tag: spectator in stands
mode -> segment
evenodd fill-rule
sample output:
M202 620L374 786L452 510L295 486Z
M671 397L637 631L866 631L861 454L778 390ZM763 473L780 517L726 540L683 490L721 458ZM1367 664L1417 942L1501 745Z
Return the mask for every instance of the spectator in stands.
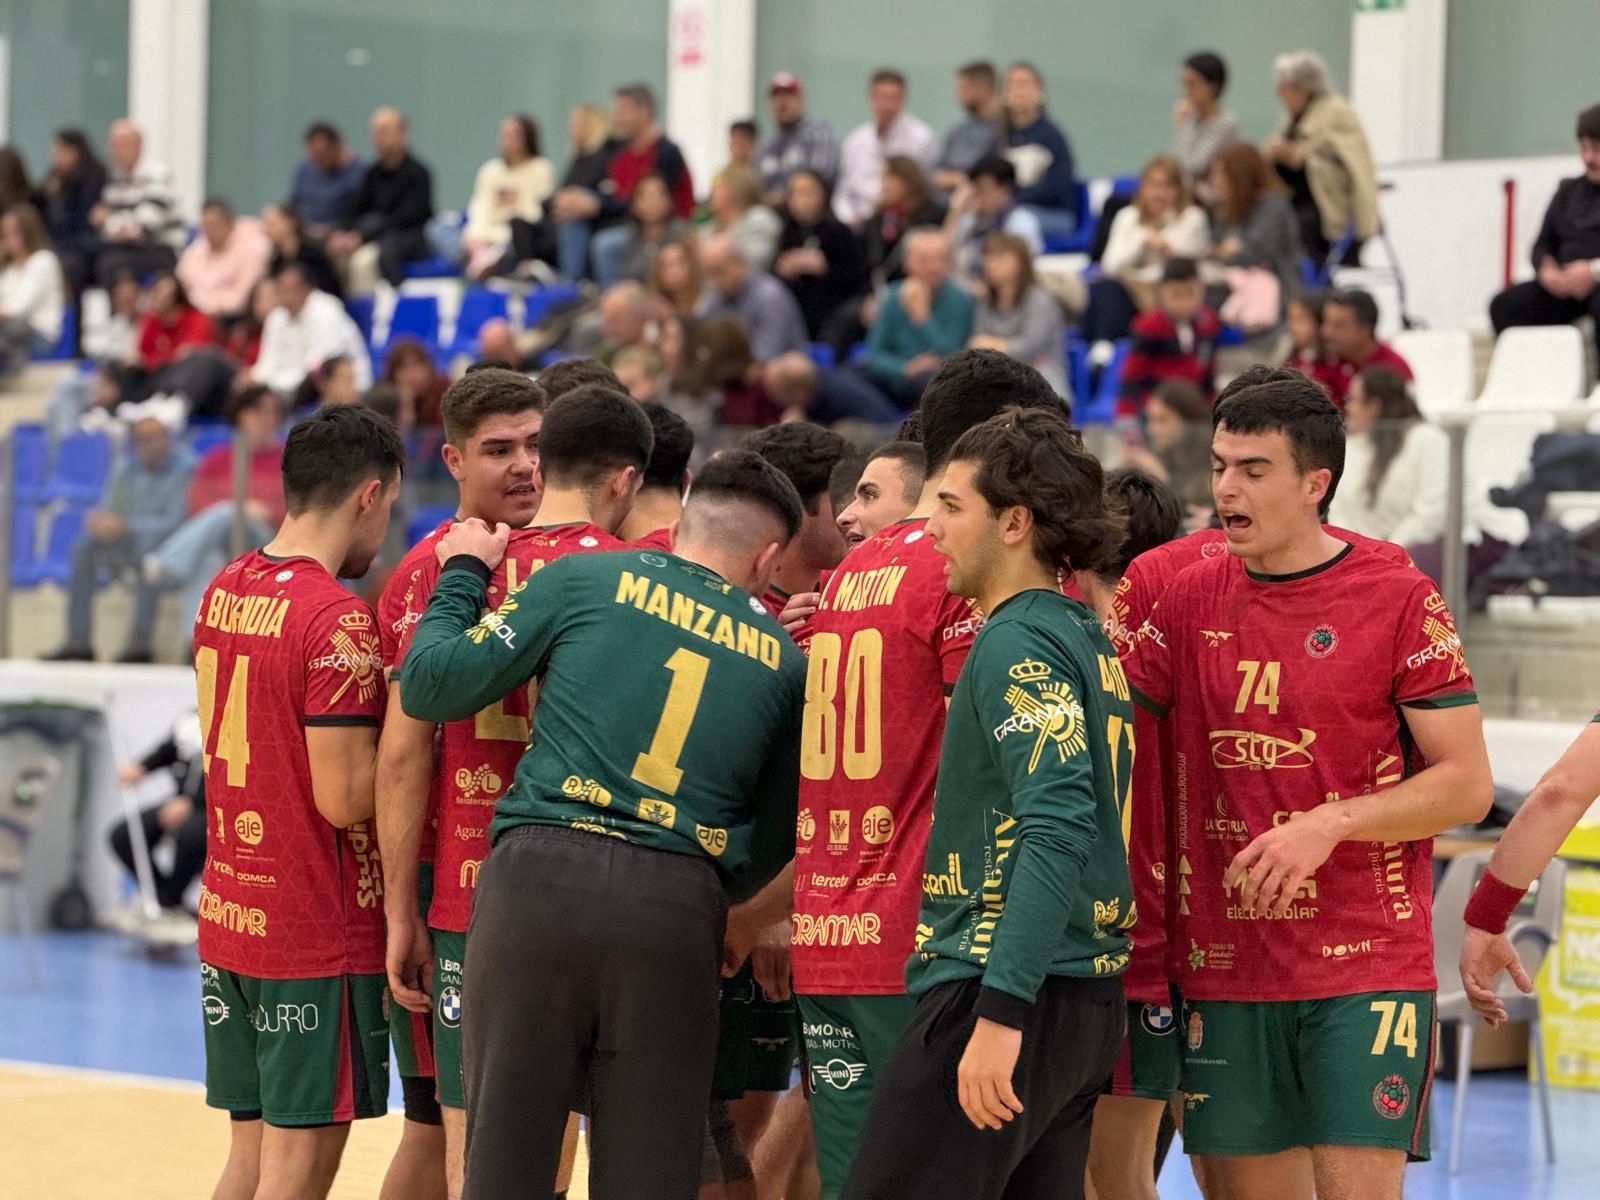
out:
M728 128L728 166L745 166L756 170L756 159L759 137L759 132L755 121L746 119L733 122Z
M292 264L300 266L315 289L342 299L343 289L332 261L321 245L307 233L296 209L288 205L269 204L262 209L262 226L271 243L272 251L267 270L268 274L275 277L284 267Z
M869 352L864 364L865 376L902 409L914 408L929 377L937 370L944 357L964 348L973 328L974 304L972 297L951 279L951 249L948 237L938 228L920 227L906 235L905 278L888 291L869 337Z
M504 116L499 125L499 155L485 162L477 173L461 235L460 249L468 276L481 281L499 268L513 242L512 225L513 219L533 225L542 220L545 202L555 189L554 165L541 155L540 132L535 118L522 114Z
M1376 170L1365 131L1353 107L1333 90L1324 60L1310 51L1282 54L1273 62L1277 91L1285 112L1276 130L1261 149L1289 189L1306 253L1318 261L1326 260L1332 247L1346 237L1351 239L1342 260L1346 265L1358 265L1361 243L1378 233L1380 224Z
M997 350L1036 368L1058 393L1071 401L1064 358L1064 318L1059 301L1035 280L1033 265L1034 250L1022 237L997 229L986 236L982 245L982 275L985 289L978 296L969 348Z
M402 408L416 426L438 426L442 424L441 401L450 381L436 366L432 354L422 342L412 337L396 338L389 348L380 382L394 387L400 397Z
M305 157L296 167L286 205L297 212L309 233L319 238L352 225L367 168L346 146L338 129L330 123L319 120L308 127L303 137Z
M811 340L826 339L825 326L839 307L860 297L869 285L861 244L848 228L833 215L824 181L812 171L802 169L791 173L788 183L786 213L773 271L793 291Z
M94 269L103 286L126 270L141 277L155 271L169 270L176 264L176 252L187 238L184 220L175 195L172 173L167 167L144 154L142 132L128 119L113 122L108 135L108 153L112 172L90 217L99 237Z
M1143 439L1132 425L1125 429L1124 464L1143 470L1168 484L1186 507L1188 529L1204 528L1214 511L1211 488L1212 402L1205 392L1187 379L1169 379L1158 385L1147 399L1143 415Z
M901 241L909 229L929 225L940 225L943 215L939 206L929 195L926 176L915 160L897 156L888 160L885 166L878 209L860 232L868 270L876 287L901 279L905 273L902 262Z
M252 219L236 220L230 203L216 196L205 201L200 214L200 235L182 252L175 271L196 309L225 325L244 313L252 286L266 271L274 247L258 222Z
M619 252L615 257L616 278L608 278L602 271L611 269L612 255L596 255L596 283L605 288L622 279L645 281L659 249L669 242L685 242L693 239L694 231L689 222L676 215L672 193L662 176L650 174L641 178L634 187L627 220L618 228L624 233Z
M616 356L613 365L614 371L630 397L640 404L657 399L665 382L664 366L658 350L651 346L642 345L627 347Z
M1035 211L1045 237L1071 234L1085 215L1078 212L1072 154L1063 130L1046 114L1044 83L1036 67L1020 61L1007 69L1005 82L1003 154L1013 163L1018 183L1017 201Z
M594 358L608 367L620 350L630 345L649 344L652 318L652 302L643 286L636 281L626 280L607 289L600 299L596 313L583 319L575 330L569 348L579 355Z
M19 204L28 204L38 208L41 202L41 195L34 187L30 181L25 162L20 152L13 146L0 146L0 213Z
M1343 408L1353 379L1368 367L1387 367L1408 381L1414 377L1406 360L1386 343L1378 340L1376 334L1379 312L1372 295L1357 289L1331 291L1325 298L1321 331L1328 359L1325 369L1313 377L1325 387L1336 404Z
M373 112L369 128L376 158L368 167L353 205L353 215L347 227L327 236L327 247L333 255L348 257L348 291L355 295L371 294L380 276L394 288L404 281L406 264L428 256L425 229L433 210L432 176L429 168L410 154L408 122L398 109L384 105Z
M667 183L676 216L688 221L694 210L694 190L689 168L679 148L664 135L658 123L654 92L645 84L630 84L615 90L610 124L619 144L609 156L606 179L596 191L565 187L556 194L554 202L561 271L570 278L581 278L583 261L592 253L595 279L616 280L622 278L620 259L630 232L620 221L629 209L637 183L647 175L657 174Z
M1211 164L1221 149L1239 139L1239 125L1233 113L1222 106L1220 99L1227 83L1227 67L1221 56L1209 51L1190 54L1183 62L1180 73L1181 98L1175 104L1172 117L1173 129L1170 154L1180 165L1185 177L1203 198L1208 189Z
M975 165L969 182L953 194L946 223L955 251L956 277L979 292L985 288L984 244L991 233L1006 232L1018 238L1027 246L1031 257L1043 253L1043 237L1038 218L1032 210L1019 206L1016 201L1016 173L1010 161L996 154Z
M1286 365L1313 379L1318 379L1327 369L1328 360L1321 333L1324 297L1319 291L1292 296L1287 303L1285 312L1287 329L1290 339L1290 350Z
M121 932L142 933L153 945L196 941L196 916L183 907L185 894L202 872L207 854L208 823L204 795L204 738L196 710L191 706L178 720L169 735L142 759L121 764L117 770L118 783L130 788L156 771L169 771L178 793L139 812L144 854L161 914L151 922L143 911L142 897L133 897L124 911L111 913L106 923ZM109 845L137 887L139 873L129 820L120 818L109 831ZM154 852L162 843L171 843L170 870L163 865L164 856Z
M868 96L873 119L856 127L842 140L839 171L833 194L834 211L841 221L854 228L874 214L881 199L883 168L890 157L908 157L926 172L931 169L938 149L932 129L905 110L906 82L901 72L881 67L871 77Z
M98 363L135 361L137 356L138 329L143 313L144 294L138 279L128 272L117 278L105 294L108 302L103 310L96 306L88 306L82 332L82 349L85 356Z
M767 196L767 204L775 208L783 203L789 176L797 169L811 170L831 188L837 177L839 166L839 146L831 128L826 122L805 113L803 90L800 81L790 72L778 72L768 84L769 108L775 124L773 134L758 152L757 164Z
M1489 314L1496 335L1512 326L1565 324L1589 314L1594 321L1596 338L1600 339L1600 246L1600 105L1594 105L1578 114L1576 132L1583 174L1562 181L1554 194L1531 250L1536 279L1511 285L1492 298Z
M665 311L683 316L691 315L697 310L704 292L704 276L699 258L688 243L679 241L662 244L651 263L647 283L650 295Z
M1200 258L1210 249L1210 231L1205 211L1190 203L1183 170L1175 158L1162 154L1144 165L1133 201L1117 211L1111 223L1108 239L1101 260L1102 277L1089 284L1089 307L1082 324L1085 341L1114 340L1126 336L1136 314L1155 307L1155 293L1165 264L1171 257Z
M252 288L243 314L231 325L223 344L224 351L243 370L253 367L259 358L262 336L266 322L273 310L278 307L277 290L273 275L267 274L258 279Z
M357 383L354 365L349 358L335 357L320 364L306 377L291 403L291 424L297 423L320 408L353 405L361 402L364 393Z
M64 128L56 131L51 142L51 167L41 186L42 215L76 302L91 278L97 231L90 217L100 201L107 175L84 131L77 128Z
M722 171L712 185L707 206L712 216L711 233L731 233L750 264L759 270L769 270L772 265L782 227L782 218L763 203L764 195L758 174L749 166L733 164Z
M51 248L41 215L32 205L24 202L6 209L0 217L0 349L0 377L9 377L21 371L31 354L49 351L60 340L65 296L63 276L59 260Z
M1277 308L1281 315L1283 302L1301 288L1301 248L1299 228L1285 189L1254 146L1237 142L1220 151L1213 163L1211 178L1213 199L1212 225L1213 257L1222 267L1270 272L1278 284Z
M217 343L216 329L211 319L193 306L181 282L172 271L164 271L153 280L145 295L145 314L140 326L138 341L139 364L147 371L155 371L184 357L198 347Z
M337 298L313 288L304 267L290 262L274 276L279 306L268 316L262 333L259 357L248 377L284 396L292 395L309 372L326 359L342 356L352 359L361 388L371 386L370 360L365 338Z
M975 167L998 150L998 119L1000 114L996 93L997 76L993 64L985 60L976 60L959 67L955 79L955 100L965 115L946 135L933 175L933 186L941 192L952 192L961 186Z
M1157 292L1157 307L1135 319L1131 327L1132 341L1123 372L1116 408L1118 419L1139 419L1151 394L1163 381L1180 378L1196 385L1209 397L1213 394L1216 348L1222 325L1215 311L1206 306L1198 267L1193 259L1173 258L1167 260Z
M196 464L186 447L174 445L172 427L155 415L138 415L131 423L129 438L132 452L115 469L99 506L85 514L83 539L75 546L67 589L66 640L60 649L45 657L50 661L93 661L93 603L101 569L137 574L144 557L175 530L186 516L185 498ZM159 595L154 589L136 585L133 621L121 662L149 662Z
M1344 472L1331 509L1330 521L1354 532L1407 547L1437 543L1445 533L1448 440L1443 431L1424 420L1404 376L1383 365L1363 369L1352 379L1345 404L1346 446Z
M522 370L523 355L517 347L515 335L507 320L496 318L486 321L479 329L476 359L478 363L489 363L514 370Z
M704 249L703 264L711 290L702 305L701 316L733 316L743 324L755 361L764 363L787 351L806 349L808 340L806 326L795 297L784 284L770 274L753 268L731 235L721 234L708 239Z

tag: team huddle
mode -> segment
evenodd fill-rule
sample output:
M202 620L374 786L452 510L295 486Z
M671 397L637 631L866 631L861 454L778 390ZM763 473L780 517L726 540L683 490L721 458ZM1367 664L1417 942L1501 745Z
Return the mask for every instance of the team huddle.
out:
M838 436L806 423L764 429L692 472L689 428L664 407L635 405L600 364L573 359L532 379L500 368L473 369L445 394L446 464L460 487L460 509L400 562L374 611L341 584L373 563L400 486L405 451L393 426L362 408L327 409L292 429L282 463L289 517L272 542L225 567L202 600L194 641L210 821L200 918L208 1102L233 1117L219 1200L326 1196L353 1120L386 1111L391 1042L408 1118L382 1197L524 1197L564 1193L585 1118L592 1197L1149 1198L1174 1119L1208 1198L1398 1198L1406 1162L1427 1157L1434 1018L1431 837L1484 814L1492 791L1476 696L1450 611L1403 551L1323 524L1345 456L1340 411L1298 372L1254 368L1225 389L1214 412L1213 487L1220 527L1182 536L1178 499L1138 471L1104 472L1037 371L993 351L964 351L942 365L900 436L861 462ZM1476 896L1483 1011L1492 1016L1506 918L1542 864L1487 875Z

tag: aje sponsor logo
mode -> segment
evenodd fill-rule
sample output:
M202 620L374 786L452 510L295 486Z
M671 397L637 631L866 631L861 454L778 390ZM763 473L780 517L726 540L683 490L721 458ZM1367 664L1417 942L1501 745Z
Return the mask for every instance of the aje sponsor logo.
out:
M798 913L793 914L792 944L812 946L880 945L881 919L876 913L863 912L856 914L833 914L822 916Z
M725 828L717 827L709 827L695 823L696 841L706 853L713 857L720 857L726 850L728 843L728 832Z
M1308 748L1316 741L1317 732L1302 727L1298 730L1299 740L1295 741L1253 731L1241 730L1212 730L1209 735L1213 765L1220 769L1247 768L1251 770L1269 770L1310 767L1314 760Z
M215 893L202 886L199 909L199 919L213 923L233 933L257 937L267 937L267 915L263 910L231 901L224 901Z
M264 822L258 812L246 810L236 817L234 824L235 835L243 843L250 846L259 845L264 835Z
M862 816L860 830L863 840L870 845L877 846L885 845L892 839L895 829L893 814L886 806L878 805L868 809Z

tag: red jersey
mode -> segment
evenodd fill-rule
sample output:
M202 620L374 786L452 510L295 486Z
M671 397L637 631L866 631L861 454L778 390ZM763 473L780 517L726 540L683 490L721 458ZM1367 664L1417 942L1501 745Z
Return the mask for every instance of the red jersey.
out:
M372 610L310 558L274 559L257 550L229 564L208 587L197 614L194 639L199 716L203 725L208 827L199 916L199 956L210 965L257 978L292 979L384 971L381 868L376 841L368 822L339 830L316 809L304 729L321 725L380 725L385 701L380 650Z
M1357 374L1370 367L1385 367L1394 371L1407 380L1412 380L1413 374L1406 360L1387 343L1378 342L1372 355L1366 362L1358 365L1345 360L1336 359L1316 362L1308 372L1297 363L1290 364L1306 373L1316 382L1322 385L1337 406L1343 409L1351 383Z
M1326 802L1391 787L1416 768L1400 707L1434 708L1477 703L1452 616L1433 583L1381 544L1361 540L1319 568L1283 577L1254 576L1231 554L1203 560L1181 572L1161 597L1124 664L1142 703L1170 716L1170 775L1177 881L1170 956L1183 994L1198 999L1274 1001L1312 999L1377 990L1432 990L1435 985L1431 928L1431 840L1400 843L1340 843L1298 894L1285 919L1270 919L1244 907L1221 880L1236 853L1267 829Z
M511 694L468 719L442 726L437 772L439 803L433 896L427 921L431 928L464 933L468 927L479 869L489 850L487 834L496 803L509 786L528 743L537 685L531 681L527 688ZM489 581L487 601L491 609L515 594L531 574L555 559L574 552L624 549L624 544L602 528L585 522L523 529L513 532L504 559ZM417 584L424 606L442 570L434 557ZM408 627L400 648L402 658L416 627Z
M673 540L671 527L667 526L655 530L643 536L628 544L629 548L659 551L665 553L671 553Z
M827 582L809 631L807 699L803 722L791 964L797 991L814 994L901 994L922 897L923 869L948 697L981 621L970 601L947 592L944 557L938 555L921 519L893 523L855 547Z

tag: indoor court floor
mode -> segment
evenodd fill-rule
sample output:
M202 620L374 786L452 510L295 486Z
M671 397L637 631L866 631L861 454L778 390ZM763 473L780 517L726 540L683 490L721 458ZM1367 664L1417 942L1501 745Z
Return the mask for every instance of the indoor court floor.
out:
M0 939L0 1197L47 1196L54 1200L176 1200L207 1195L226 1154L227 1121L202 1103L203 1053L198 1009L199 979L192 956L173 962L151 961L114 934L49 934L38 939L39 985L29 988L23 949L13 935ZM1463 1173L1451 1178L1444 1169L1443 1154L1453 1089L1446 1083L1436 1091L1435 1162L1409 1169L1406 1194L1410 1200L1593 1200L1600 1175L1600 1093L1557 1091L1554 1102L1558 1164L1550 1168L1540 1160L1537 1119L1519 1074L1478 1075L1472 1087ZM336 1200L374 1200L401 1127L395 1086L388 1118L356 1123L332 1197ZM1195 1200L1197 1194L1182 1157L1174 1153L1161 1182L1162 1200ZM573 1200L587 1195L580 1171Z

